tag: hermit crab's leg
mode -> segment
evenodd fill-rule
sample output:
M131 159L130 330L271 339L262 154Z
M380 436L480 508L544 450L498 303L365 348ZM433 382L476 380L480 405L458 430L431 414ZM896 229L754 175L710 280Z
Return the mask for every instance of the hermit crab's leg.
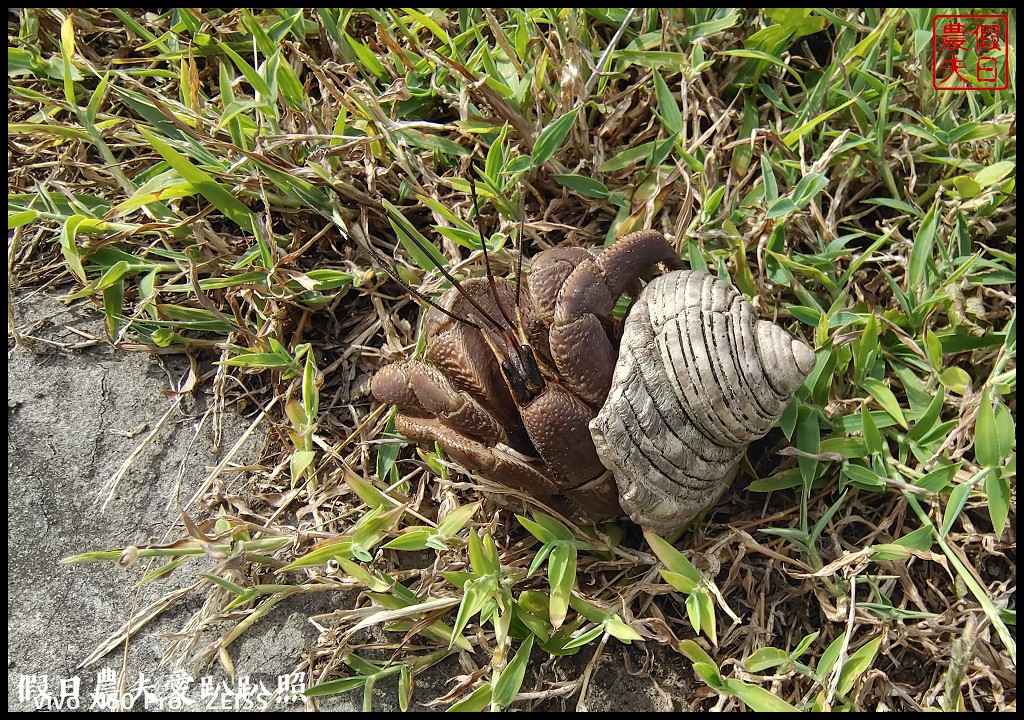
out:
M555 310L559 293L574 270L584 262L596 260L594 254L584 248L574 247L558 247L539 253L533 260L531 271L527 278L527 285L536 315L549 327L554 321Z
M379 402L398 405L402 410L425 413L441 421L445 426L489 444L509 442L504 426L493 415L468 393L456 389L438 369L426 363L414 360L385 366L375 374L371 382L371 392Z
M510 441L505 441L521 452L531 452L528 439L520 428L518 409L504 380L498 363L481 329L454 321L450 316L431 310L427 315L423 331L427 339L424 358L437 369L458 389L470 393L510 434ZM482 278L472 278L462 283L462 292L458 294L450 290L439 301L440 306L457 316L473 315L473 309L463 295L471 296L494 317L499 315L487 281ZM510 304L514 291L509 281L499 278L496 283L497 294L501 303Z
M617 298L646 271L659 262L672 266L679 265L675 250L658 231L646 230L626 235L607 249L597 258L584 260L569 274L558 293L549 338L551 355L566 387L591 406L600 406L607 395L618 352L609 339L603 324L609 322Z
M594 255L586 249L575 247L557 247L539 253L533 260L530 274L526 276L527 300L529 304L529 312L522 312L520 325L525 338L541 356L550 361L551 355L548 339L549 330L554 321L555 308L559 292L574 269L585 261L593 261Z
M610 484L612 489L610 499L585 487L577 492L560 487L546 473L544 468L502 445L490 447L434 418L426 418L400 413L395 417L395 429L405 437L422 444L437 443L448 456L471 473L506 487L512 488L560 512L574 515L577 507L583 507L594 518L612 517L620 514L614 482Z

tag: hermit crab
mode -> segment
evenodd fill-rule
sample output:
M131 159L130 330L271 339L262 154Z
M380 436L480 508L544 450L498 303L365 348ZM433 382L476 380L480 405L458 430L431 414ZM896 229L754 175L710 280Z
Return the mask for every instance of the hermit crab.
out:
M448 289L426 314L424 357L386 365L372 377L371 392L379 402L398 405L395 430L418 443L439 445L447 455L473 474L522 492L566 514L600 520L628 514L637 523L667 536L681 529L722 494L747 444L775 425L792 396L814 366L814 352L775 325L756 318L754 310L730 284L704 273L680 270L675 250L657 230L629 233L598 254L579 248L557 248L538 253L522 285L505 278L473 278ZM639 294L620 330L613 316L616 301L658 267L675 270L654 279Z

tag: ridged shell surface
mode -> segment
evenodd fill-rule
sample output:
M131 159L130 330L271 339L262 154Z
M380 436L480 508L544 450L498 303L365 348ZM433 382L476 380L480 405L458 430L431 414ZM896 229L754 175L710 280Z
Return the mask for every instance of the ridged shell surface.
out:
M611 392L590 427L601 461L613 472L620 492L620 504L635 522L665 537L685 527L704 509L721 498L747 445L774 428L791 398L815 365L814 352L777 325L758 319L752 306L728 283L703 272L678 271L657 277L642 290L625 323Z

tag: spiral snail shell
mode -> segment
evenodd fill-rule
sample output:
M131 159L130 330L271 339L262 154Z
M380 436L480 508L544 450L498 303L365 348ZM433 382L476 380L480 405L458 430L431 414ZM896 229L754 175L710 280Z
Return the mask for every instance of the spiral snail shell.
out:
M812 349L770 322L756 318L754 308L728 283L701 271L675 271L656 278L642 290L625 323L611 391L590 428L600 459L613 473L619 489L621 506L636 523L666 537L686 527L701 511L721 498L747 445L774 428L793 395L816 364Z

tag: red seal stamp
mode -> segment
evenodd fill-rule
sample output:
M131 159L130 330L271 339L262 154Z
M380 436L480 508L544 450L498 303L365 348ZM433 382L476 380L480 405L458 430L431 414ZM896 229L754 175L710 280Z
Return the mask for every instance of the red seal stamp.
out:
M1006 15L936 15L933 20L932 55L933 87L938 90L1002 90L1009 88L1008 47L1008 23Z

